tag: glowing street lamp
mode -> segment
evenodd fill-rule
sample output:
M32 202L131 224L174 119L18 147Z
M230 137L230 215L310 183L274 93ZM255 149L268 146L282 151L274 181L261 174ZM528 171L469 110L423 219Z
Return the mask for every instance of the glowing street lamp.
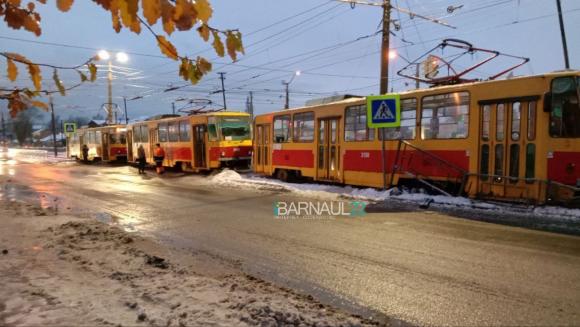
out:
M111 56L109 52L105 50L100 50L97 54L97 59L104 60L108 62L108 96L107 123L113 123L113 115L112 94L112 82L113 78L112 67L112 61ZM120 63L126 63L129 59L128 55L123 52L117 52L115 56L116 61Z

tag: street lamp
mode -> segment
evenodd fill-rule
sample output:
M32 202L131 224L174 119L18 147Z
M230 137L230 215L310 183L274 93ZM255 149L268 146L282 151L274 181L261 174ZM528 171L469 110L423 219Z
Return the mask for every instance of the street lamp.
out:
M113 121L112 95L112 82L113 78L112 67L112 60L111 56L108 51L104 50L100 50L97 54L97 58L100 60L104 60L108 62L108 78L107 76L108 84L108 102L107 119L107 123L111 124ZM123 52L117 52L115 56L116 61L122 63L126 63L129 59L128 55Z
M296 77L301 75L301 71L296 71L288 82L282 81L282 84L285 85L285 92L286 96L285 105L285 109L289 109L289 86L295 78Z

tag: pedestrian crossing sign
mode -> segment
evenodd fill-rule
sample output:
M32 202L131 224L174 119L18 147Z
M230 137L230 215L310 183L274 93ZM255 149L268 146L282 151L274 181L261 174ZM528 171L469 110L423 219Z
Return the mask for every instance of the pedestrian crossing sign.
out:
M367 123L368 127L372 128L395 127L399 127L401 118L400 97L398 94L386 94L388 95L372 96L367 97Z
M70 136L76 132L76 123L64 123L64 133Z

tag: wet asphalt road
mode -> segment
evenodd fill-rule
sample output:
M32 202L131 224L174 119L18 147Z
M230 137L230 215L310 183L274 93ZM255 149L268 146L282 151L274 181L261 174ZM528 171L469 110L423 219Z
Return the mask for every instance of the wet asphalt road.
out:
M42 164L4 163L0 166L0 180L10 179L0 193L2 197L34 200L45 206L58 205L60 212L108 213L116 216L119 223L130 229L192 251L216 256L251 273L316 295L335 304L354 308L358 305L384 314L389 317L414 324L469 326L496 325L580 325L580 238L454 218L431 212L409 212L373 213L361 218L338 218L331 220L278 220L273 218L273 202L304 200L290 194L267 190L243 190L238 188L209 185L205 176L171 174L160 179L149 170L148 177L141 177L130 167L88 166L73 164Z

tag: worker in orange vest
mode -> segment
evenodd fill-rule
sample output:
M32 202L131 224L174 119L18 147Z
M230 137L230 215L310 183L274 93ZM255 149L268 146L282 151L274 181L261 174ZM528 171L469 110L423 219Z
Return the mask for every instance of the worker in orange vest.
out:
M158 174L160 174L164 173L163 161L165 156L165 152L163 148L161 147L159 143L157 143L154 152L154 160L156 164L156 170Z

